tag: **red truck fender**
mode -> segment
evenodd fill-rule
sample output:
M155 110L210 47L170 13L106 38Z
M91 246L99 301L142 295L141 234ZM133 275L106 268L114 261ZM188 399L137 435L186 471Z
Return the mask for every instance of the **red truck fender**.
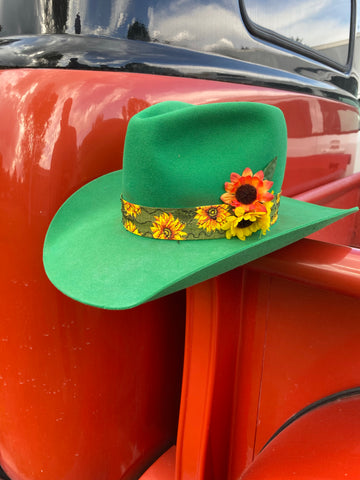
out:
M241 480L268 480L272 479L281 480L287 480L291 478L302 479L316 478L318 480L324 479L329 480L343 478L356 479L360 474L360 394L347 397L345 392L340 397L322 405L318 404L304 415L299 416L273 438L257 456L252 464L241 476Z

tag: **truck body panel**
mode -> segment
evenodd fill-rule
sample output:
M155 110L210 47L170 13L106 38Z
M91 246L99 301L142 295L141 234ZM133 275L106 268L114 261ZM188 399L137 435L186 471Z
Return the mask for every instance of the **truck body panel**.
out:
M79 2L83 33L74 31L75 9L57 11L62 2L38 2L39 16L30 15L34 26L28 30L25 15L19 15L10 32L10 20L0 28L0 246L0 346L0 462L5 480L39 480L43 478L127 480L199 480L277 478L296 467L300 479L311 469L315 478L337 479L339 473L358 472L358 428L351 429L351 414L357 407L359 386L360 216L356 213L293 245L194 287L127 311L113 312L88 307L63 296L49 283L42 265L42 247L48 225L58 208L78 188L101 175L121 168L125 134L130 117L149 106L165 100L178 100L195 104L246 101L267 103L283 110L288 130L288 156L282 194L323 205L344 208L360 205L360 174L353 171L358 162L359 123L358 90L359 45L355 41L356 2L352 2L349 57L342 65L292 40L260 35L247 16L244 2L230 1L212 5L197 5L196 12L207 12L202 29L192 26L196 40L192 47L178 32L145 24L149 38L132 38L124 23L112 38L90 31L90 17ZM209 28L219 19L211 13L233 20L234 44L227 43L227 30ZM342 428L338 441L317 428L317 420ZM181 23L193 10L183 1L183 17L177 5L165 10ZM338 469L319 463L325 452L339 460ZM302 466L298 464L297 430L303 434ZM329 398L344 404L344 417L336 415L338 403L317 403ZM29 9L30 2L15 1L16 5ZM286 455L287 463L282 471L278 463ZM106 11L114 12L115 0L110 1ZM347 435L350 443L340 444Z

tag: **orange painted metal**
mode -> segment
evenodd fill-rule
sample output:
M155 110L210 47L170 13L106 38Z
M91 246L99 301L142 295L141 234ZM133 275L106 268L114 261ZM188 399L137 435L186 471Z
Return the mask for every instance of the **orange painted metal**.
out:
M324 99L258 87L191 79L107 72L18 69L0 72L1 138L6 139L0 146L0 289L1 293L0 312L0 463L13 480L37 480L43 478L92 479L97 476L112 480L126 479L140 474L175 441L178 418L184 338L185 300L183 292L126 312L108 312L81 305L63 296L49 283L43 271L41 254L45 232L54 213L67 197L86 182L120 167L127 122L135 113L156 102L173 99L196 103L248 100L274 104L283 109L289 128L289 163L283 193L296 193L320 184L326 176L334 180L341 176L353 161L355 150L354 137L359 115L353 107ZM185 380L189 380L186 403L181 412L177 458L177 476L201 475L208 480L234 476L250 462L255 451L283 418L272 412L273 398L263 389L261 411L262 430L257 429L259 391L262 383L263 356L268 324L265 307L269 301L269 284L279 285L271 301L282 299L281 279L273 280L271 273L260 273L254 268L234 271L212 282L198 297L190 293L188 310L189 322L212 321L217 329L210 325L208 350L211 354L206 383L202 386L200 363L189 364L204 353L197 344L186 350ZM274 259L296 283L309 268L324 284L329 275L341 282L337 276L343 269L348 291L357 296L357 251L327 251L322 263L292 263L298 253L289 251ZM348 111L349 124L331 129L324 121L330 114L339 119L340 110ZM303 161L306 156L321 160L321 171L302 176ZM293 112L306 112L314 127L310 132ZM205 417L196 417L201 408L196 394L201 392L206 403ZM205 343L205 324L192 325ZM299 402L290 402L285 412L289 413L307 399L303 396ZM211 305L215 316L205 315ZM195 431L190 419L203 429ZM268 363L269 375L276 366ZM333 256L333 267L325 266ZM345 310L333 308L338 315ZM194 457L189 453L194 446Z
M34 285L14 284L7 291L7 299L13 306L12 317L2 303L1 348L2 357L1 390L1 463L12 480L27 478L42 478L46 472L56 472L59 477L69 475L75 478L92 478L95 472L105 472L108 479L128 478L141 472L149 462L175 441L182 365L183 310L184 300L182 295L168 298L125 313L107 312L83 307L63 298L38 279ZM21 315L21 321L14 322L14 313ZM53 305L52 309L43 309L48 303Z
M155 461L145 473L141 476L139 480L174 480L175 476L175 468L176 448L177 447L173 446L163 454L160 458Z
M287 260L287 275L282 276L284 272L283 265L274 258L273 273L267 270L271 277L271 284L268 290L270 300L263 308L267 318L267 334L264 348L262 382L259 398L259 409L255 451L259 451L270 437L286 420L308 404L333 393L360 385L360 359L358 353L358 339L360 334L359 313L360 289L359 285L360 271L360 250L315 243L309 240L303 242L302 247L289 249L289 256ZM304 269L298 268L299 262L293 261L298 252L301 257L300 263L304 264Z
M186 411L186 417L180 415L176 462L176 480L215 480L219 478L236 478L233 473L238 463L243 468L253 460L258 410L258 398L261 381L263 347L266 336L266 326L265 319L258 310L258 304L266 303L268 279L242 267L196 286L189 288L187 296L188 307L186 323L187 329L198 331L199 337L186 337L185 352L188 364L194 365L199 372L203 371L204 377L200 380L184 369L184 375L181 405L181 412ZM199 402L206 393L206 398L201 417L199 413ZM199 425L203 432L206 425L207 436L200 441ZM208 338L211 338L211 348L203 348L209 345Z
M273 276L280 276L284 278L306 284L315 288L325 289L329 291L356 298L360 296L360 284L359 280L360 266L360 249L343 246L337 246L307 239L303 239L295 244L287 247L263 258L255 261L250 264L252 269L267 273Z
M205 478L206 453L209 434L210 420L214 388L214 375L216 358L218 318L216 314L215 305L216 299L212 295L212 282L204 282L195 289L188 289L187 303L185 349L182 395L177 442L175 480L182 480L188 479L199 480ZM196 301L193 301L191 295L195 291Z
M304 415L291 424L276 437L271 442L258 456L246 472L238 478L242 480L286 480L290 479L305 480L336 480L345 478L356 479L360 477L359 447L360 441L360 396L339 400L317 408Z
M331 207L340 208L345 208L350 205L356 206L360 206L360 172L316 188L295 196L299 200ZM350 245L356 247L360 247L360 212L347 217L311 235L309 238L345 245Z
M243 298L249 294L249 302L252 307L247 306L241 318L243 334L239 351L238 366L242 368L238 372L232 424L231 450L229 464L229 479L237 479L269 439L290 417L309 404L333 393L360 385L360 362L358 353L359 323L358 309L360 298L360 250L321 243L307 239L249 264L245 269ZM264 338L253 341L255 332L261 329ZM256 415L247 414L249 409L256 409ZM226 275L218 279L227 282ZM258 344L263 346L261 353Z
M301 462L297 460L299 437L306 442L312 431L318 432L316 416L304 431L300 428L297 436L290 431L291 444L285 431L279 435L279 448L275 440L275 458L271 461L272 441L262 454L261 449L275 432L291 417L308 405L328 395L360 385L358 346L360 331L358 308L360 296L360 250L327 244L306 239L247 265L188 289L187 330L185 349L185 364L176 458L172 456L177 480L214 480L219 478L238 480L247 468L250 478L286 478L281 476L280 459L285 465L284 472L289 473L290 467L299 468ZM304 463L302 472L314 465L318 467L324 448L321 443L321 434L316 433L308 443L311 447L303 446ZM338 455L339 467L351 465L350 471L357 471L359 462L346 455L346 445L354 449L357 429L352 429L349 442L344 441L344 461L342 465ZM324 443L334 450L340 445L334 436ZM340 431L341 439L350 430L349 421ZM329 420L329 428L337 428L338 422L335 417L333 423ZM167 480L166 476L158 475L155 480Z

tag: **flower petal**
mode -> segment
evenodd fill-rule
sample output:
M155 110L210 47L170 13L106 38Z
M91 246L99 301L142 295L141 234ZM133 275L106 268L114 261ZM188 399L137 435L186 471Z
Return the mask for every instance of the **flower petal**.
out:
M262 182L264 178L264 172L261 170L257 172L254 175L254 177L256 177L260 179Z
M263 197L263 201L265 201L265 202L273 200L274 196L272 193L268 192L267 192L265 193L264 193L262 197Z
M272 181L264 180L263 183L263 185L266 190L270 190L270 189L273 185L274 182Z
M230 176L230 180L232 183L236 183L241 177L238 173L232 172Z
M253 175L252 170L248 167L246 168L245 168L242 174L242 176L250 176L252 177Z
M231 204L232 201L234 197L232 194L227 192L222 195L221 195L220 199L221 199L223 203L230 204Z

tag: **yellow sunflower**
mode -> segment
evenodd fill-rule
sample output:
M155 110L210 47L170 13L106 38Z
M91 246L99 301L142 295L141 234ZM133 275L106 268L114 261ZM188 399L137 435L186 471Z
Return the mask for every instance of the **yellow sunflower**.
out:
M246 212L241 206L234 209L234 215L227 217L226 221L222 227L222 229L226 231L226 238L230 239L235 236L241 240L244 240L255 232L260 230L264 236L270 227L270 214L273 203L271 202L265 202L266 212L258 211Z
M228 210L228 205L216 205L212 206L201 206L196 209L196 214L194 218L198 221L199 228L203 228L208 232L217 230L221 230L221 227L225 220L230 214Z
M127 219L124 225L127 230L137 235L142 236L142 235L138 230L135 224L132 222L128 220Z
M123 199L123 206L127 216L133 216L134 218L141 213L141 207L138 205L128 202Z
M155 216L156 221L152 225L151 229L154 238L162 239L177 240L181 240L188 234L182 231L186 225L180 222L178 218L175 219L171 213L168 214L164 212L159 216Z

